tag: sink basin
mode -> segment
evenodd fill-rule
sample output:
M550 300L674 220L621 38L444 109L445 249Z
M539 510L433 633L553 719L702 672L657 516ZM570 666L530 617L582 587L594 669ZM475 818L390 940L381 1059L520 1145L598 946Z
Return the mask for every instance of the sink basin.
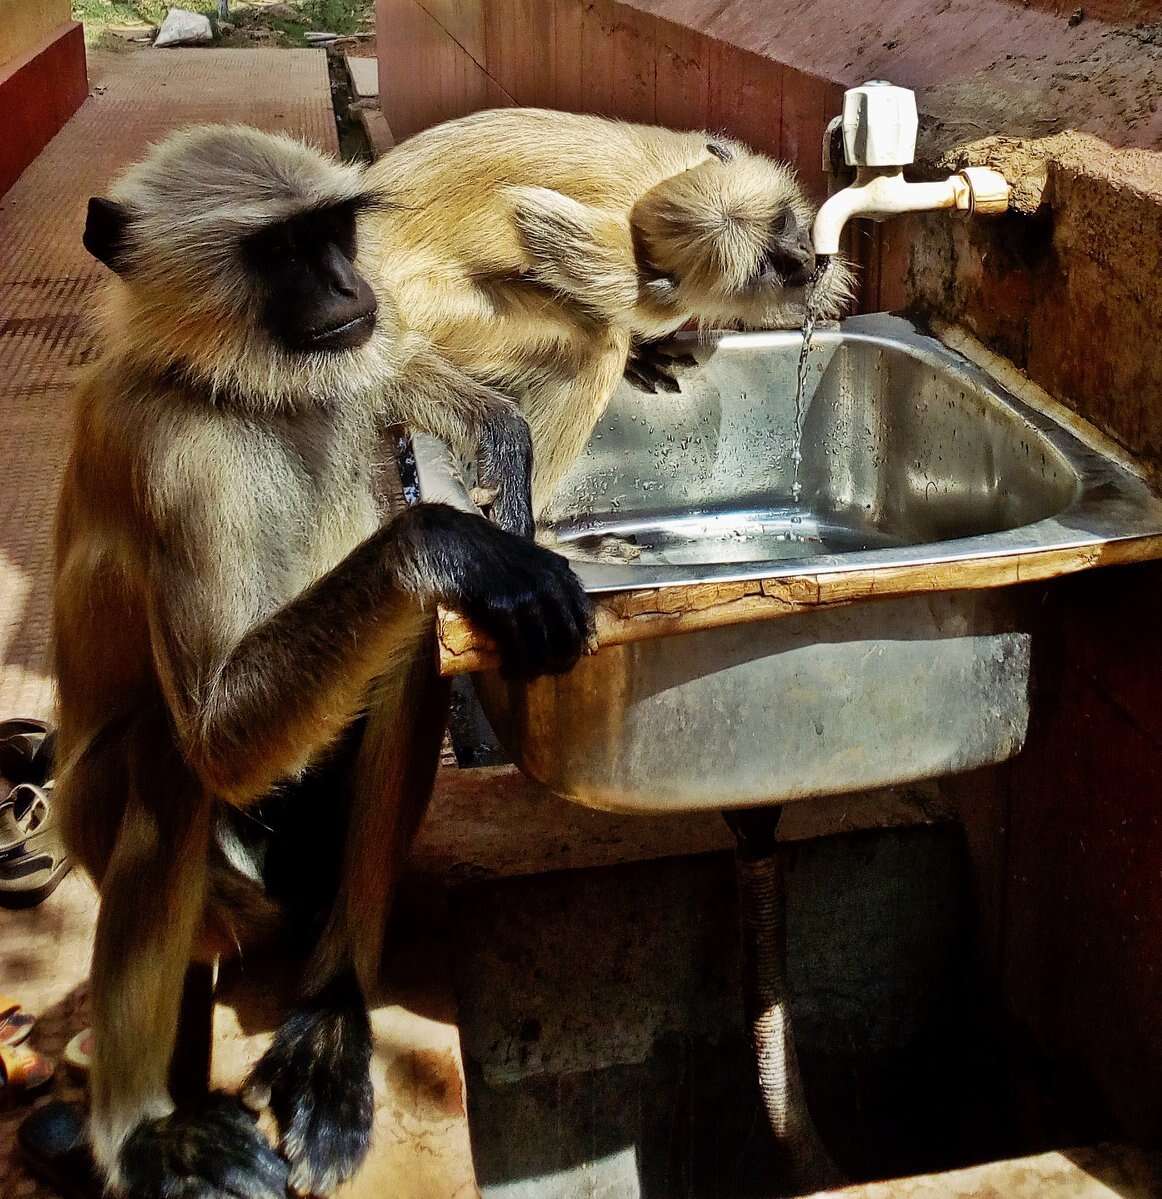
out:
M1162 504L1134 474L1011 394L961 356L900 319L878 313L814 335L804 407L800 501L793 502L794 391L801 336L796 332L726 334L689 344L701 367L683 376L679 395L644 395L622 385L545 517L591 594L605 597L762 579L764 589L802 579L818 590L831 576L861 579L865 595L875 595L880 579L891 598L610 645L561 677L511 684L491 670L474 675L478 696L500 740L522 770L565 797L606 809L646 811L743 807L906 782L1001 761L1021 749L1028 721L1031 621L1020 589L954 582L961 567L1023 562L1035 578L1039 561L1093 565L1115 546L1137 545L1136 557L1162 555ZM420 494L468 505L467 494L435 465L442 453L416 439ZM918 578L914 593L885 581ZM996 573L1005 582L1021 581L1020 568Z

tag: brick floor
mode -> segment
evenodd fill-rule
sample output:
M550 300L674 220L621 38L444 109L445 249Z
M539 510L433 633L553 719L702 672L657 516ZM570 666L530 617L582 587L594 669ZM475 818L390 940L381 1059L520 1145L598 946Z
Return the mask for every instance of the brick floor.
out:
M295 134L331 152L337 149L326 60L323 51L238 50L92 51L89 62L91 94L80 110L0 201L0 656L0 714L51 715L52 690L48 672L52 511L68 442L71 389L82 367L95 357L98 343L88 322L103 270L82 249L80 237L88 196L100 194L114 174L175 127L211 121L242 122ZM420 960L413 985L376 1010L376 1148L361 1177L344 1192L344 1199L391 1194L406 1199L458 1199L475 1194L455 1015L438 965ZM85 1022L85 987L96 901L87 882L74 873L43 906L26 913L0 912L0 992L15 993L41 1017L33 1043L54 1056ZM215 1071L221 1084L237 1080L262 1046L275 1013L261 1012L242 986L236 1004L219 1003L216 1020ZM46 1199L51 1193L26 1176L15 1157L14 1136L27 1108L0 1111L0 1194L6 1199ZM80 1093L63 1078L57 1084L60 1094Z

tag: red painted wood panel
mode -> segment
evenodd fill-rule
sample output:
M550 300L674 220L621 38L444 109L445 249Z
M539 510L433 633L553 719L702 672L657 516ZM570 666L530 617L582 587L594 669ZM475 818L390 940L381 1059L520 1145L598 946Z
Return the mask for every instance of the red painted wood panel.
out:
M556 5L550 0L509 0L512 9L513 51L511 58L511 86L490 71L493 75L522 105L536 107L552 107L554 96L554 58Z
M784 74L781 156L795 165L806 189L817 201L826 198L826 177L822 167L822 143L824 130L832 117L841 111L843 92L838 86L788 67Z
M484 0L419 0L420 4L439 25L478 63L483 65L485 61L484 18Z
M655 92L656 53L655 39L656 18L618 4L613 6L611 38L613 69L611 102L613 114L625 120L648 124L656 123Z
M587 90L583 82L582 59L582 42L586 16L583 5L577 0L546 0L553 4L554 15L553 20L552 69L551 85L552 107L571 112L590 111Z
M74 113L88 95L87 67L82 25L70 21L49 33L43 41L0 71L0 168L0 195L6 191Z
M709 56L708 124L711 129L737 138L756 150L778 156L782 142L784 68L781 64L721 42L711 42Z
M485 55L481 65L492 79L510 95L516 98L520 92L515 73L518 61L518 50L521 34L516 18L517 0L485 0L483 10L483 23Z
M612 52L615 5L609 0L584 0L581 4L582 20L580 56L581 60L581 110L609 116L619 115L614 107L613 92L614 58Z
M398 141L434 124L489 107L511 105L512 99L425 8L414 0L379 0L377 10L382 109Z
M655 48L655 116L657 123L671 128L700 130L706 128L709 121L710 70L711 43L704 35L667 21L658 21L656 27Z
M1147 1144L1162 1141L1162 1019L1162 732L1155 681L1162 666L1162 637L1158 635L1157 604L1162 568L1153 564L1080 575L1055 587L1044 615L1037 700L1027 749L999 774L1008 795L1007 815L1004 994L1013 1011L1046 1053L1092 1085L1094 1097L1115 1119L1119 1134Z

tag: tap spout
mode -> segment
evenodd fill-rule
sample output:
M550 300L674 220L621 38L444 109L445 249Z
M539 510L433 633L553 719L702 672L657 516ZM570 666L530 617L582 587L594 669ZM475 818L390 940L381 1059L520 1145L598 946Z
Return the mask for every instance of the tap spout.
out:
M860 167L853 184L832 195L818 211L813 227L812 238L816 255L837 255L843 227L853 216L879 220L903 213L955 209L969 214L1004 212L1008 207L1009 186L1001 173L986 167L970 167L943 180L930 182L910 182L905 180L901 167L883 168Z

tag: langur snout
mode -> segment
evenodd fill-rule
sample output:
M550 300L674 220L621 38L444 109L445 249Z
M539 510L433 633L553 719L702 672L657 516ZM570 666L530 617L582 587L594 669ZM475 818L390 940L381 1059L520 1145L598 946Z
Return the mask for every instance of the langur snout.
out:
M808 231L796 230L793 235L780 237L767 249L759 263L759 276L763 282L769 282L791 287L800 287L806 285L815 269L815 255Z
M357 348L368 340L374 329L378 304L373 290L344 254L335 245L324 248L319 270L320 284L316 301L315 321L308 333L309 349L332 351Z

